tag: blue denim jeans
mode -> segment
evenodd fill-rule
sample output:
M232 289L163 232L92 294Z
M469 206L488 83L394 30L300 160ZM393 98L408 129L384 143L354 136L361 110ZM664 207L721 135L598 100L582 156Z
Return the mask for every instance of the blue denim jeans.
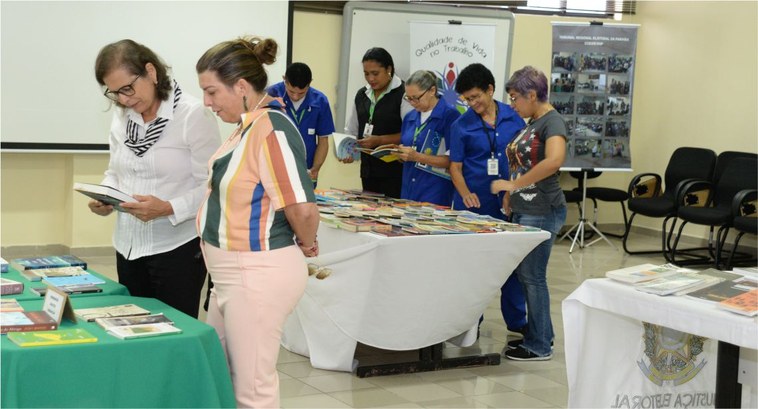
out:
M551 233L550 239L543 241L526 256L514 271L522 286L526 298L527 310L527 333L524 338L523 348L539 356L546 356L551 354L551 345L554 335L550 312L550 299L546 280L547 266L553 243L558 232L565 222L567 210L565 205L557 208L553 208L549 213L541 215L534 215L514 213L512 217L512 222L527 226L536 227Z

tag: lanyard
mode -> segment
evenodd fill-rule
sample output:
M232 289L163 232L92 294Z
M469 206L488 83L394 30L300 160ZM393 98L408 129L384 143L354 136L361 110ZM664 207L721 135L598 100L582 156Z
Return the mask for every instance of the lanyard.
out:
M416 143L418 135L421 133L426 126L428 122L428 117L426 121L420 126L417 126L414 131L413 137L412 144L411 146L416 147Z
M381 99L387 92L387 90L386 90L375 100L377 101L372 101L370 106L369 109L369 114L368 123L371 124L372 122L374 111L376 106Z
M302 109L302 111L300 113L299 118L294 108L290 108L290 111L292 115L293 120L295 121L298 126L299 126L306 111L306 109Z
M498 108L496 104L496 110L495 119L492 131L493 136L490 139L490 129L489 127L481 116L480 117L481 122L487 136L490 146L491 154L491 158L495 159L496 143L496 128L497 124Z

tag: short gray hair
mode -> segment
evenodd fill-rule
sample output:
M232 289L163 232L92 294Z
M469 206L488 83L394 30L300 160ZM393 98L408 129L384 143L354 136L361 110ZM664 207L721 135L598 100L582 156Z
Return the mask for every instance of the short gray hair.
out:
M430 89L433 86L437 86L437 76L433 72L425 70L418 70L409 76L406 82L406 85L416 85L420 89L425 91Z

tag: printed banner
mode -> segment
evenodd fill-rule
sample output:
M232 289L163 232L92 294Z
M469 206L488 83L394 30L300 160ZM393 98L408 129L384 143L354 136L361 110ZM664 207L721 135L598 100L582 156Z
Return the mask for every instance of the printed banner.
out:
M463 24L410 21L410 73L422 69L434 72L439 77L438 86L444 100L449 104L456 107L462 112L466 109L455 90L455 84L460 70L473 63L481 63L494 72L495 33L496 29L495 25L477 24Z
M612 169L631 169L630 138L633 85L637 36L637 26L569 24L553 23L553 42L550 102L563 116L568 125L568 153L564 166L568 168Z

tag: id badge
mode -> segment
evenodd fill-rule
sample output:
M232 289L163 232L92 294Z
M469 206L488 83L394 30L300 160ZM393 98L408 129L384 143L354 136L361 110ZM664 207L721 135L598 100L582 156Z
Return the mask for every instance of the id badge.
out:
M364 127L363 137L364 136L371 136L373 131L373 124L369 123L366 123Z
M494 158L491 158L487 160L487 174L491 176L498 175L498 160Z

